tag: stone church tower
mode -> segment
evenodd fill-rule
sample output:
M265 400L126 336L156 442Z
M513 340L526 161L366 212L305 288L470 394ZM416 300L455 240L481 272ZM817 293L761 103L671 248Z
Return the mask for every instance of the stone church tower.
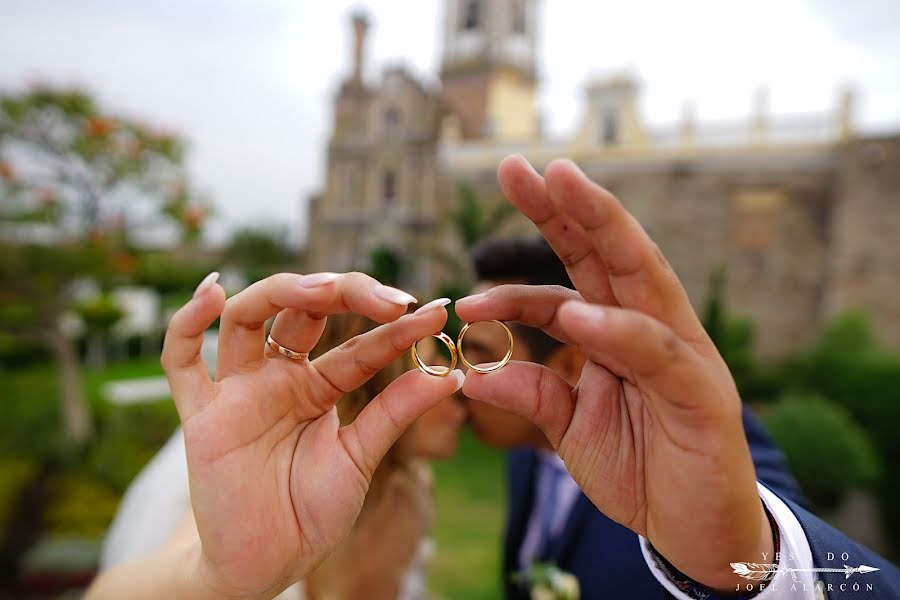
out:
M443 56L440 75L443 86L443 100L450 113L448 135L468 140L487 139L498 141L526 140L536 137L539 131L536 104L536 0L445 0Z
M402 67L385 68L378 83L367 83L364 65L368 21L361 13L352 16L353 46L353 69L341 84L334 100L333 132L328 145L325 189L321 195L311 200L307 270L349 271L362 270L375 273L388 282L415 290L427 288L430 283L430 261L419 259L433 239L438 217L440 198L436 160L442 110L439 94L427 88Z

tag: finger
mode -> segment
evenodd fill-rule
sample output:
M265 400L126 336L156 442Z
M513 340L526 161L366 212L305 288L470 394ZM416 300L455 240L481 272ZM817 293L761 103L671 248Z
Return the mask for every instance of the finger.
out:
M430 303L415 313L401 317L396 321L378 327L351 339L321 356L311 363L326 385L325 397L334 403L344 394L359 387L377 373L409 350L411 346L420 340L440 331L447 319L447 312L443 307L450 303L450 299L440 299L434 303Z
M653 396L673 405L686 408L706 407L711 399L724 399L737 395L709 389L697 380L706 371L697 352L665 324L641 312L615 307L601 307L580 302L568 302L559 309L559 322L587 358L605 367L615 374L650 391ZM710 393L697 393L698 388Z
M470 370L462 390L464 395L475 400L485 402L527 418L540 428L554 447L558 447L574 413L575 404L571 386L551 369L529 362L511 361L501 370L483 374Z
M438 377L427 375L417 370L404 373L367 405L352 423L341 429L339 433L349 456L365 477L370 481L375 469L387 451L413 422L444 398L457 391L464 381L464 374L459 370L454 370L448 377Z
M326 327L327 317L326 313L292 308L286 308L277 314L269 332L269 337L283 347L301 353L309 353L320 339ZM276 356L276 352L270 348L264 348L271 356Z
M208 370L201 357L201 351L204 332L222 312L225 302L225 293L222 287L215 283L219 273L211 273L198 287L193 298L173 315L167 329L161 356L161 363L166 374L179 415L182 421L186 420L198 410L211 398L213 385Z
M593 182L570 160L558 160L550 163L545 170L546 189L556 210L577 222L584 235L571 236L573 245L578 245L577 256L598 255L605 267L611 289L619 305L649 314L662 321L690 340L700 340L707 337L680 282L657 246L638 222L611 193ZM567 265L573 281L588 301L599 301L582 290L583 282L593 282L595 277L593 264L583 260Z
M558 320L558 309L564 303L571 300L583 300L577 291L560 286L501 285L484 292L458 300L455 304L456 313L465 322L496 320L507 322L516 322L530 327L539 328L549 335L564 343L571 343L569 336L560 326Z
M264 358L265 321L286 308L325 315L351 311L381 322L393 321L404 313L408 304L416 300L407 293L380 284L374 279L361 273L300 275L283 273L258 281L227 301L223 314L220 328L219 377L260 366ZM278 339L279 343L293 350L304 351L288 346L291 342ZM308 346L309 340L301 337L300 341Z
M616 303L602 258L595 252L584 231L573 217L560 210L551 200L544 180L521 155L514 155L505 158L498 167L498 179L503 193L520 211L534 223L566 267L574 283L585 299L604 304Z

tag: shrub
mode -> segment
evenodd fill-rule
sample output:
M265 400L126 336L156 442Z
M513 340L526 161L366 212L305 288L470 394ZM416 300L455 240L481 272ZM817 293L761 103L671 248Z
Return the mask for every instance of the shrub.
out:
M764 415L765 423L786 456L791 469L805 492L815 505L821 508L832 508L839 503L846 491L851 488L870 486L878 480L879 464L876 451L865 433L844 408L820 396L810 395L782 395Z

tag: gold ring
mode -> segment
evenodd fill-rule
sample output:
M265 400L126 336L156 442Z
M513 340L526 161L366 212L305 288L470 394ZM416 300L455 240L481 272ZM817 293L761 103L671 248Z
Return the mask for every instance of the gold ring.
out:
M473 365L465 358L463 351L463 340L467 330L475 323L466 323L460 331L457 341L457 349L460 359L465 366L480 373L487 373L498 370L507 364L512 357L514 346L514 339L512 333L505 323L498 320L492 320L491 322L499 324L505 331L507 335L509 346L506 355L497 363L489 367L481 367Z
M269 335L267 339L267 343L273 350L290 359L300 361L307 360L310 352L297 352L289 349L279 344Z
M427 374L440 377L447 377L457 364L458 351L451 337L442 332L432 335L446 345L450 352L451 356L451 361L449 367L439 367L446 370L438 370L425 364L419 356L417 350L418 341L411 347L411 355L419 370Z

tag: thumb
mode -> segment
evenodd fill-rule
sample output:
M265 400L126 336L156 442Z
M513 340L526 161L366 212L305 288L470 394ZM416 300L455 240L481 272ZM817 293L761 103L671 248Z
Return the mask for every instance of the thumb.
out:
M342 428L339 433L350 457L366 478L371 481L372 475L386 452L412 423L441 400L458 390L464 382L464 374L458 369L443 377L431 376L416 370L405 373L395 380L368 404L352 423Z

